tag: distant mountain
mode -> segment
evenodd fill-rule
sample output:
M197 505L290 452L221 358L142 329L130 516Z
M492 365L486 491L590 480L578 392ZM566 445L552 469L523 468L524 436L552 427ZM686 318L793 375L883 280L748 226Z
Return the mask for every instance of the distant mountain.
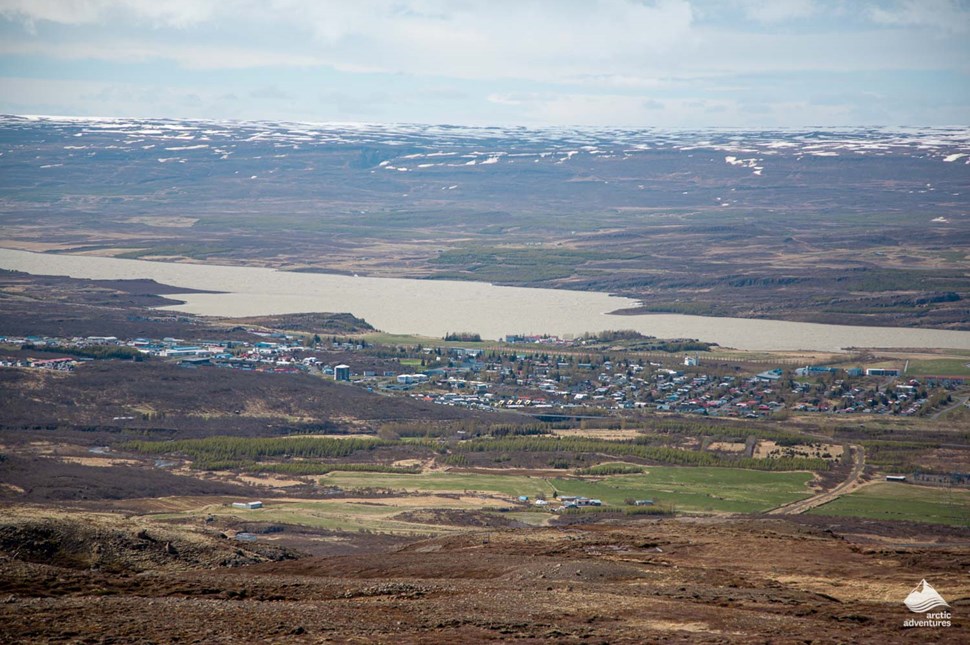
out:
M11 201L55 201L84 193L106 208L105 200L152 195L156 207L206 205L181 200L229 198L344 201L366 206L419 206L444 202L477 205L486 202L491 209L541 209L546 205L572 210L632 207L704 208L723 204L784 207L789 198L843 208L938 208L940 214L967 209L970 154L970 128L878 128L744 131L734 130L675 131L604 128L483 128L448 126L202 121L0 116L0 196Z

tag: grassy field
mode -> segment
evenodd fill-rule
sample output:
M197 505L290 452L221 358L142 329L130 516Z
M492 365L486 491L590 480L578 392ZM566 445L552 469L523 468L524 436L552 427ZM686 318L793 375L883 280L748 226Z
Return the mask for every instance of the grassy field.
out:
M384 488L417 492L426 491L479 491L534 498L540 493L551 500L554 491L566 495L580 495L600 499L609 505L623 505L626 499L653 499L674 505L680 511L757 512L805 497L809 494L806 484L811 478L810 474L802 472L779 473L720 468L704 468L650 467L647 473L635 475L618 475L595 479L562 478L546 479L518 475L443 473L429 473L418 475L390 475L367 473L334 472L322 478L320 482L346 488Z
M892 483L876 483L811 511L811 514L861 517L884 520L902 520L970 527L970 491Z
M926 375L947 376L970 376L970 360L966 359L932 359L928 360L914 360L910 362L905 376L914 377Z
M414 346L418 345L429 346L473 348L481 348L487 345L494 345L494 342L454 341L445 341L439 337L430 337L413 335L392 334L381 332L363 334L360 337L368 343L384 345L395 345Z
M513 497L524 495L534 499L539 493L551 498L553 487L544 479L518 475L480 474L445 472L434 472L415 475L382 474L347 472L334 472L323 477L319 480L322 485L338 486L346 490L366 488L375 488L411 492L454 492L458 493L469 491L501 494Z
M556 479L551 482L561 494L576 495L598 498L611 505L622 505L626 499L650 499L674 506L677 510L690 511L747 513L758 512L808 496L806 484L812 478L810 474L801 472L775 473L723 468L699 468L651 467L645 474L609 476L595 482L572 479Z
M235 517L252 522L299 525L323 530L356 532L363 531L399 535L436 535L464 529L460 527L406 521L394 517L403 512L430 509L454 509L468 511L485 511L498 505L498 501L464 497L458 499L428 495L417 497L317 500L267 500L263 508L254 510L237 509L225 504L210 504L183 512L154 514L150 517L155 520L185 519L210 515ZM539 513L514 513L516 520L524 521L520 515L528 518L532 524L542 523L549 516Z
M498 513L498 507L508 507L512 498L524 495L532 500L541 494L552 501L554 495L581 495L602 500L606 505L627 508L626 499L651 499L680 511L754 513L807 496L806 482L812 477L807 473L774 473L734 469L656 467L643 474L584 479L576 478L546 478L517 475L436 472L413 475L337 472L321 477L321 484L339 486L349 491L365 488L391 490L402 494L394 497L352 498L321 500L266 500L263 508L256 510L234 509L221 499L216 503L199 499L194 507L150 515L155 521L204 517L208 515L231 516L251 522L291 524L326 530L358 532L363 531L399 535L429 535L465 530L469 527L444 524L425 524L398 515L407 511L457 510L535 525L545 524L553 516L529 506L513 507L512 512Z

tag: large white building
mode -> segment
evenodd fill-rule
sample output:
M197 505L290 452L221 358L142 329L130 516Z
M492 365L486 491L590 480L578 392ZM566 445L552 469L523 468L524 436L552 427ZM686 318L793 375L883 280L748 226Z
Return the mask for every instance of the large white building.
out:
M424 374L403 374L397 376L397 382L400 384L407 385L419 383L423 383L428 381L428 376Z

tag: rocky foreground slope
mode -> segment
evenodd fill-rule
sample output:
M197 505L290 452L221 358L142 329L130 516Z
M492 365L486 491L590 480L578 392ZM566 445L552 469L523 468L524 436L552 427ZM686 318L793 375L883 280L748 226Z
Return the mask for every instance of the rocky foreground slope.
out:
M0 642L382 642L569 641L611 643L668 641L697 642L897 642L910 637L929 642L965 642L970 629L970 549L957 531L937 531L931 545L911 526L859 523L834 526L820 520L687 518L472 532L393 546L366 548L353 555L286 560L286 549L241 543L196 528L141 526L88 513L45 523L20 513L0 526ZM952 627L904 630L903 621L914 617L901 602L924 577L951 603Z

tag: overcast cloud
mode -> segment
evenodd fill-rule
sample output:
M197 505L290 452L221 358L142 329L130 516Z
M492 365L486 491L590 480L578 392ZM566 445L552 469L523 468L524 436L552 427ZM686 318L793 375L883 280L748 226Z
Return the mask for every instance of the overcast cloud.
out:
M0 0L0 113L36 114L538 125L616 125L654 127L857 125L966 125L970 116L970 2L966 0L427 0Z

